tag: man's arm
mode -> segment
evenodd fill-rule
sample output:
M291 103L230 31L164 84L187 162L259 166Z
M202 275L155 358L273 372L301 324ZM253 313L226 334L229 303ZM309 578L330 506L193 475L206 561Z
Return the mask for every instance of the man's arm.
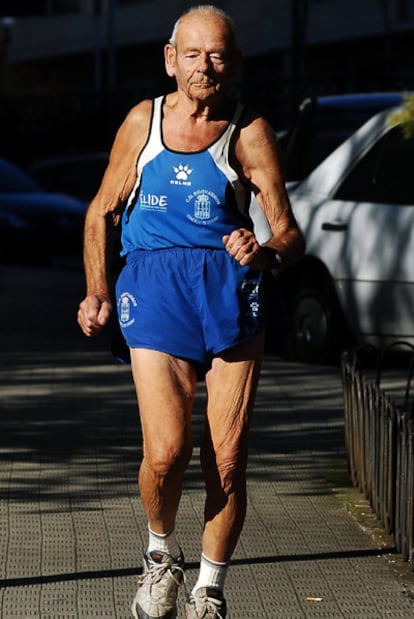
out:
M111 295L108 268L108 259L109 239L111 228L119 223L123 208L136 180L136 161L146 141L151 113L151 101L144 101L131 110L118 131L112 148L108 166L97 194L90 204L87 211L84 230L84 262L86 281L86 296L80 304L78 314L78 323L86 336L96 336L108 321L112 310Z
M305 244L304 239L295 219L286 191L279 158L276 139L272 130L268 123L261 117L250 114L244 123L235 144L235 159L234 164L241 177L252 189L269 223L272 233L272 238L266 243L264 247L260 247L252 233L244 229L236 230L229 236L222 238L228 252L244 265L251 264L255 269L270 268L275 266L272 253L276 252L280 257L282 267L288 266L300 258L304 252Z

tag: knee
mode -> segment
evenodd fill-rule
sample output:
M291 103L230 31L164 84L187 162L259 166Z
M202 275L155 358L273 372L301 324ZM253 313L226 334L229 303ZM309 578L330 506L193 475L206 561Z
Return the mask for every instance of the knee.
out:
M224 493L228 495L238 490L239 487L243 487L245 483L247 459L247 454L244 449L236 448L230 449L218 449L216 453L212 452L209 457L205 454L202 462L204 473L207 483L218 483Z
M240 485L244 485L246 474L246 458L244 453L238 452L232 452L232 453L220 455L217 459L217 469L221 481L221 485L226 494L229 494L235 491Z
M187 467L192 455L192 444L174 445L170 444L166 445L157 444L144 452L144 460L147 466L155 477L162 478L178 473L183 473Z

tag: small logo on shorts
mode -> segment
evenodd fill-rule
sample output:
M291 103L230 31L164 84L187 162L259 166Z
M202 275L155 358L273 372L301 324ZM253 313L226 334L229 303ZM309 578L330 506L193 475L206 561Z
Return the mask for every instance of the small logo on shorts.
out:
M260 286L258 282L245 280L242 284L241 293L245 300L248 308L246 314L254 318L258 318L260 314L261 307L259 302Z
M128 292L124 292L119 296L118 301L118 310L119 320L121 327L125 328L131 326L135 322L135 318L131 317L131 308L137 306L137 302L135 298L132 294Z

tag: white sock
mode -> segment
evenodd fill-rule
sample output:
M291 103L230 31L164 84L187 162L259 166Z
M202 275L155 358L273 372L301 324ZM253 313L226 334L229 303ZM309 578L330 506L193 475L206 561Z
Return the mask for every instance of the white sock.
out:
M228 563L215 562L208 558L203 554L201 554L200 569L198 579L192 591L193 594L198 589L202 587L210 587L223 591L225 578L227 573Z
M148 525L149 537L147 552L157 551L162 553L166 553L170 555L175 559L179 557L181 553L176 537L175 528L164 534L155 533Z

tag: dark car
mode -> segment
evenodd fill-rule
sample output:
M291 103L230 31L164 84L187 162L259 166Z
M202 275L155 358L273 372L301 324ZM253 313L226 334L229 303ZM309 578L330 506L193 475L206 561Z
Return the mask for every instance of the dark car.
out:
M65 155L61 155L40 159L32 163L29 170L32 175L46 190L74 196L88 203L90 202L97 192L109 160L109 153L99 151L77 154Z
M44 190L25 172L17 166L0 158L0 259L1 263L44 265L49 265L58 262L81 262L82 248L82 231L86 208L86 204L79 200L68 196L50 193Z

